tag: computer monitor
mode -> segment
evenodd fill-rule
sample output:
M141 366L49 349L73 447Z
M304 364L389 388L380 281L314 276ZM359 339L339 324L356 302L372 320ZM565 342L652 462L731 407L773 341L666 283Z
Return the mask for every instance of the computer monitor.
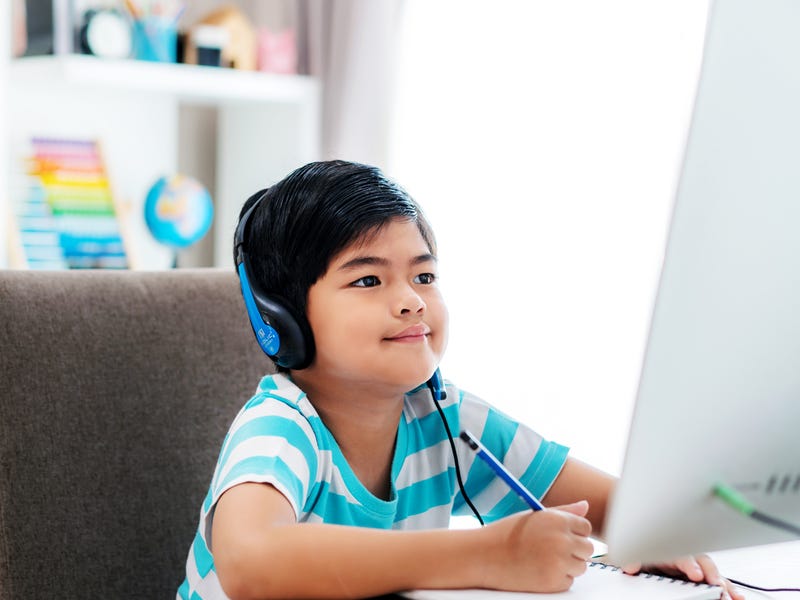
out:
M643 365L621 480L610 505L606 533L610 557L618 562L659 560L692 553L788 540L797 537L742 515L712 493L718 482L733 487L763 513L800 525L800 3L795 0L717 0L711 7L701 73Z

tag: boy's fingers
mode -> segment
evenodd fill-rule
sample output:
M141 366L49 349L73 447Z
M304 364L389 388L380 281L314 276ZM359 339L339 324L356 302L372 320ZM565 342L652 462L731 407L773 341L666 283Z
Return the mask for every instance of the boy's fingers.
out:
M570 528L571 532L577 535L584 537L588 537L592 532L592 527L591 522L586 519L582 517L572 518L570 524Z
M671 565L657 565L658 570L668 575L675 576L682 574L693 581L705 581L710 584L721 586L723 591L721 596L722 600L745 600L745 596L729 581L722 577L716 565L708 555L699 555L695 557L683 557L677 560ZM622 568L626 574L634 575L642 570L643 565L639 563L632 563Z
M725 579L725 584L728 591L732 599L733 600L746 600L745 595L733 584L729 581Z
M554 510L559 510L564 512L568 512L582 517L586 515L588 511L588 501L583 500L569 504L557 506L553 507Z
M585 537L589 536L592 531L592 524L585 517L588 511L588 501L583 500L571 504L552 507L552 510L555 510L568 513L575 516L570 518L570 530L577 535Z
M577 559L586 562L590 561L594 552L594 545L587 538L586 540L582 540L582 544L579 545L573 555Z
M571 562L567 569L568 574L573 577L578 577L586 572L588 566L586 560L579 557L575 557L577 560Z
M715 585L722 585L723 581L718 569L716 565L708 555L698 555L696 558L696 563L701 570L706 582Z
M720 580L719 574L713 562L706 556L705 568L701 566L696 558L691 555L686 557L682 557L675 561L675 567L691 581L697 582L705 580L709 583L718 584ZM715 578L713 582L711 578Z
M628 565L623 566L623 572L630 575L634 575L640 572L642 567L642 563L638 562L636 563L632 563Z
M705 576L705 581L711 584L723 586L724 591L723 598L729 598L732 600L745 600L745 596L736 588L736 586L722 576L717 566L709 556L705 555L700 555L696 557L698 562L702 568Z

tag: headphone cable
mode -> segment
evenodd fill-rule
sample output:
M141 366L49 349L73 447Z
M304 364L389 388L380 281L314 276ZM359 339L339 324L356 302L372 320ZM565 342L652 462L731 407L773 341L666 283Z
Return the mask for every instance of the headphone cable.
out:
M432 393L432 398L439 414L445 429L451 449L454 460L457 481L461 493L465 501L479 522L481 526L485 525L484 521L479 512L473 504L466 491L463 482L457 452L452 434L443 411L436 397Z

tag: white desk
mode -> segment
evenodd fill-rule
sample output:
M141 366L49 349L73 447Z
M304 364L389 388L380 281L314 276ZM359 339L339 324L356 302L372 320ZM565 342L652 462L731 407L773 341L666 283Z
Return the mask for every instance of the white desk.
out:
M764 587L800 587L800 541L796 541L734 550L721 551L709 553L715 561L723 575L748 583ZM800 599L800 593L793 592L767 593L741 588L748 600L771 598L787 600Z
M724 576L762 587L800 587L800 541L709 553ZM759 600L777 598L784 600L800 599L800 592L779 592L769 593L740 588L747 600ZM463 591L442 591L426 593L425 598L458 599L467 595ZM482 591L471 591L469 597L484 598L519 597L521 595L510 595L484 590ZM596 549L605 550L605 544L596 541ZM598 596L598 600L612 600L603 596ZM403 598L402 594L386 598ZM569 597L570 593L565 593L564 597ZM532 593L531 598L537 596Z

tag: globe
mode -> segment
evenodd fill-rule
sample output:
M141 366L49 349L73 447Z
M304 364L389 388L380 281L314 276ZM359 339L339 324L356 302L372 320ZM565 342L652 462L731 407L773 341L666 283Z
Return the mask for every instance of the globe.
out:
M174 248L184 248L193 244L203 237L209 229L213 218L213 206L210 194L199 182L187 176L177 174L167 177L161 177L151 186L145 198L144 213L146 223L155 240Z

